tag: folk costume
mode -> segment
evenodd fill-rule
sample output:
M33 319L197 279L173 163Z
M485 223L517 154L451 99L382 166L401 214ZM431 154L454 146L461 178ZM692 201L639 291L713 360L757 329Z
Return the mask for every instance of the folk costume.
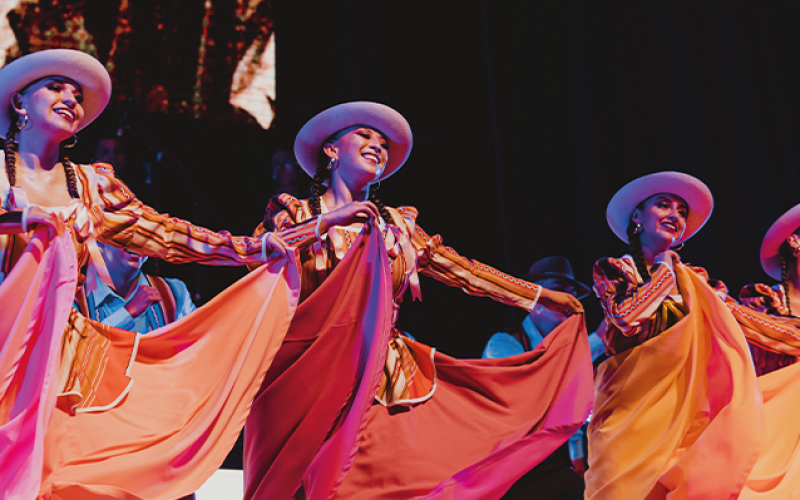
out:
M570 319L532 352L512 358L488 360L457 360L403 335L394 325L402 298L407 289L419 298L418 274L424 274L476 296L487 296L506 304L528 309L535 307L540 288L463 257L443 244L440 236L430 236L416 223L417 212L413 207L387 208L391 220L382 219L362 230L335 226L320 234L310 201L279 194L270 201L266 218L255 234L267 229L280 230L286 241L298 248L301 271L301 302L283 345L253 404L245 429L246 499L289 498L443 498L482 499L499 498L515 480L565 442L584 421L591 402L591 365L582 314ZM381 131L387 139L391 153L385 169L375 181L384 179L402 165L411 148L411 133L404 118L382 104L357 102L336 106L316 116L299 132L294 152L307 173L317 169L316 157L326 138L357 123ZM360 289L349 285L329 284L365 238L377 238L381 257L358 264L382 273L380 288ZM366 294L376 300L376 318L366 324L347 320L349 303Z
M781 248L787 237L795 232L800 225L800 205L797 205L778 218L766 233L761 246L761 261L762 267L768 275L779 283L772 286L760 283L744 285L740 293L740 302L749 307L770 316L773 321L779 323L787 333L775 335L776 340L765 345L751 344L751 350L758 375L762 375L796 363L800 354L800 320L789 308L786 290L787 285L783 277L784 271L788 264L784 259L797 257L781 255Z
M296 266L285 259L273 259L194 314L147 337L90 321L71 308L89 256L99 252L94 239L174 262L202 262L219 265L242 265L266 260L265 240L213 232L153 211L138 201L107 165L64 165L73 174L78 195L65 207L39 207L56 215L61 228L51 236L44 228L31 231L26 219L30 205L22 188L10 185L7 172L0 176L0 303L4 304L0 332L0 450L0 498L142 498L171 500L195 491L219 466L239 433L253 395L286 331L299 291ZM103 110L110 94L110 81L104 67L92 57L73 50L49 50L26 56L6 66L0 73L0 102L9 103L11 95L34 80L56 74L78 82L84 95L85 127ZM8 106L0 106L0 128L9 126ZM159 479L143 483L142 477Z
M779 438L795 443L799 425L787 421L786 409L798 384L785 372L780 379L756 378L747 342L770 343L779 333L769 318L730 299L724 284L709 279L705 270L670 259L653 263L648 280L643 280L630 254L619 259L603 258L594 267L594 289L607 315L602 330L610 358L599 366L595 380L596 398L589 430L589 468L586 477L588 499L644 498L651 499L703 498L708 499L749 498L784 498L798 486L788 473L795 448ZM606 216L615 235L628 242L626 231L633 209L642 201L658 193L675 194L690 206L681 243L696 233L710 216L714 201L705 185L690 175L675 172L662 172L638 178L621 189L610 202Z

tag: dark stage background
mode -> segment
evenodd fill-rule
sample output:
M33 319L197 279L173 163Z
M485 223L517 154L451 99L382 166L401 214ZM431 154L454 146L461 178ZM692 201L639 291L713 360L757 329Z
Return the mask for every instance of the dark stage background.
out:
M270 190L270 156L278 149L291 147L295 133L306 120L329 105L351 100L375 100L388 104L407 116L415 135L414 150L405 168L384 184L381 197L390 205L412 204L420 210L419 224L465 255L519 276L538 258L560 253L572 260L578 279L590 284L592 263L600 257L626 252L605 224L605 205L619 187L637 176L668 168L695 174L707 183L716 197L716 209L706 228L682 251L683 260L706 267L711 275L724 280L735 293L747 282L768 280L757 259L761 238L776 216L800 201L798 166L800 126L800 72L796 71L800 42L800 1L741 2L713 1L527 2L464 0L392 2L276 2L272 7L276 37L277 83L276 116L269 131L247 121L149 112L133 103L125 119L125 133L142 162L162 158L155 166L158 208L213 228L248 234L259 221ZM423 303L404 303L399 326L446 353L463 357L479 356L488 337L513 319L508 308L422 278ZM192 289L198 283L202 303L244 273L240 270L161 265L160 273L184 278ZM117 107L81 134L83 148L105 129L116 129L126 107L117 101ZM595 299L585 299L590 331L603 316Z

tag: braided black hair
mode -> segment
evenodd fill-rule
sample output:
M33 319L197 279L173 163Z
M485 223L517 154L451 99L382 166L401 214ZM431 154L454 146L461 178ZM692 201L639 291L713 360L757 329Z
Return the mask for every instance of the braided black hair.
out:
M17 124L18 116L13 107L9 105L9 115L10 121L9 128L6 135L4 147L5 151L5 167L10 186L16 186L16 158L18 151L18 145L15 141L16 134L20 131ZM67 188L71 198L79 198L79 194L77 186L77 178L75 172L67 155L62 152L61 159L61 163L66 175L67 184Z
M787 278L787 263L797 259L789 243L784 241L779 248L779 254L781 266L781 282L784 294L784 305L786 308L789 316L792 316L789 297L789 286L790 282Z
M324 180L329 177L329 172L322 162L317 168L311 187L310 208L313 217L314 216L322 215L320 197L327 190L323 184Z
M391 215L384 203L377 197L377 192L380 186L380 183L370 185L369 190L369 199L378 209L381 216L386 224L394 224L394 220Z
M646 282L650 279L650 274L644 255L641 244L640 237L641 233L637 231L637 224L630 220L627 230L629 251L633 258L637 269L642 278L642 280Z
M11 187L16 185L16 155L17 149L16 144L14 141L15 134L19 131L13 114L10 114L11 117L9 127L5 139L5 169Z

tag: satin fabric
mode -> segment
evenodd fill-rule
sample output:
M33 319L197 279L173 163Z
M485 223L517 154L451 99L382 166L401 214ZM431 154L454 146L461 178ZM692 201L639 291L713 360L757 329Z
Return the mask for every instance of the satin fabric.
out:
M765 435L765 421L762 399L744 336L729 310L702 278L683 265L676 265L675 270L679 288L689 311L685 317L666 331L636 347L610 358L599 367L595 380L596 399L588 432L590 467L586 475L586 499L728 499L737 497L760 453Z
M280 259L271 261L239 281L193 313L172 324L135 339L138 343L135 360L130 369L133 385L122 405L105 412L70 415L61 411L55 411L46 436L44 467L39 496L45 499L129 499L172 500L194 492L220 466L239 434L250 408L250 403L282 342L294 312L300 289L297 262ZM129 332L108 327L107 332L113 343L132 342Z
M0 286L0 377L0 493L1 498L27 500L35 497L40 484L45 431L55 408L61 337L68 319L75 291L78 268L72 241L68 232L49 240L46 232L36 231L30 239L20 259Z
M589 347L582 315L570 319L533 352L510 358L486 360L457 360L434 351L423 343L402 339L420 357L433 358L437 376L432 398L416 405L384 407L374 400L391 334L392 293L389 263L377 230L366 236L362 234L325 282L300 305L287 337L255 400L245 428L245 499L418 498L498 499L517 479L566 441L585 420L593 398Z
M758 382L762 393L766 423L766 436L762 452L748 478L739 500L781 500L800 499L800 418L800 363L789 366L759 377Z

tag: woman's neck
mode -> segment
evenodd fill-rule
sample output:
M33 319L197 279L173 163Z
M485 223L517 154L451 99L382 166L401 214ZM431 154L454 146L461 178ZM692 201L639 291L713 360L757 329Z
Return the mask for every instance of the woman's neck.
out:
M355 200L361 201L366 199L368 191L368 186L354 186L348 185L340 176L332 175L328 189L322 196L328 210L333 210L342 206Z
M642 244L642 252L646 263L648 268L651 268L655 262L656 256L667 249L656 249L654 250Z
M28 134L23 134L20 138L18 153L22 167L33 171L52 170L60 160L59 155L59 143L50 141L35 139Z
M789 285L786 291L792 303L800 303L800 267L796 262L787 270L786 279Z

